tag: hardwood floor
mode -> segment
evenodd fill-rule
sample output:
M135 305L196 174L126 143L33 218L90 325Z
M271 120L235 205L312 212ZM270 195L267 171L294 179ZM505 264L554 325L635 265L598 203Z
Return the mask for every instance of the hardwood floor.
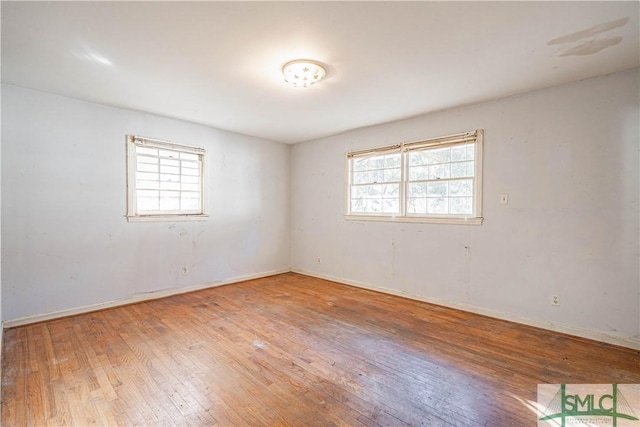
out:
M2 385L2 422L4 426L45 425L315 425L532 426L536 424L535 404L537 383L640 383L640 352L635 351L295 274L290 273L7 330L4 334Z

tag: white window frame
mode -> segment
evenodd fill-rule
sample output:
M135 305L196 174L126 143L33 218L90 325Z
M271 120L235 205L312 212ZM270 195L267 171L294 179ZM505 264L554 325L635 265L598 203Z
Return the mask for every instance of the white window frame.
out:
M389 146L353 151L346 153L346 208L345 219L351 220L405 222L481 225L483 221L482 212L482 199L483 129L478 130L416 141L406 142ZM473 186L473 204L472 213L459 215L451 214L407 214L408 157L408 153L417 150L444 147L470 143L475 143ZM354 158L372 155L394 154L392 153L400 153L401 159L401 176L399 193L400 213L352 213L351 208L351 194L353 173L352 168L352 162Z
M207 182L206 151L204 148L175 143L168 141L132 135L126 135L127 159L127 210L126 217L129 222L148 221L202 221L208 219L207 193L206 189ZM194 211L138 211L137 204L137 189L136 176L138 155L135 148L140 146L144 146L174 151L182 153L195 154L199 156L200 164L200 185L201 209Z

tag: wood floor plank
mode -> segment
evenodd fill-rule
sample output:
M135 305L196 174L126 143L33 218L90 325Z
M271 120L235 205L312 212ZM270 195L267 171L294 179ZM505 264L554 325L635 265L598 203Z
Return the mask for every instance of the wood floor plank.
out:
M483 426L534 425L536 392L538 383L640 383L640 352L420 302L296 274L289 273L11 329L4 331L2 386L2 425L164 425L253 426L257 425L386 426L418 425L439 426Z
M336 353L333 358L327 359L321 354L305 356L306 349L300 343L305 344L306 340L303 336L299 335L297 340L287 340L287 342L278 342L278 331L270 329L262 322L267 319L261 319L261 334L259 342L263 343L265 349L276 348L287 348L290 354L303 355L302 358L295 357L291 358L305 373L320 378L328 383L340 385L338 394L343 394L346 389L353 395L352 399L361 401L352 409L356 410L367 406L365 402L370 400L369 394L374 394L379 387L388 388L385 384L365 390L360 383L362 372L368 369L364 366L369 363L364 360L359 362L356 366L351 365L344 369L345 358ZM383 409L388 406L400 410L407 414L412 414L416 412L406 397L389 399L390 394L384 401ZM430 419L431 423L444 423L442 419ZM372 401L380 401L381 396L377 395ZM246 342L253 337L248 334ZM285 335L291 336L290 329ZM399 423L396 417L394 424ZM344 354L349 354L347 349ZM286 329L280 329L281 333ZM414 397L410 395L410 400Z

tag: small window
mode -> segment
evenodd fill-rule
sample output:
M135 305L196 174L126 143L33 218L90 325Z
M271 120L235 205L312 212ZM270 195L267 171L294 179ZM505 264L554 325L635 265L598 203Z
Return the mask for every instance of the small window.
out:
M129 221L136 220L193 220L206 219L205 181L205 149L177 144L171 142L129 135L127 139L128 200L127 217Z
M348 196L347 219L374 219L383 220L480 224L482 220L481 211L482 148L483 130L442 137L347 153L348 173Z

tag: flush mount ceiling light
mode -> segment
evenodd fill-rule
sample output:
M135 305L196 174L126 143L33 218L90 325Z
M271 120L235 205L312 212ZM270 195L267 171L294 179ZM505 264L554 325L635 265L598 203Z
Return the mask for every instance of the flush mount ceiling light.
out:
M287 62L282 68L285 82L295 87L307 87L323 79L326 75L326 70L322 64L316 61L303 59Z

